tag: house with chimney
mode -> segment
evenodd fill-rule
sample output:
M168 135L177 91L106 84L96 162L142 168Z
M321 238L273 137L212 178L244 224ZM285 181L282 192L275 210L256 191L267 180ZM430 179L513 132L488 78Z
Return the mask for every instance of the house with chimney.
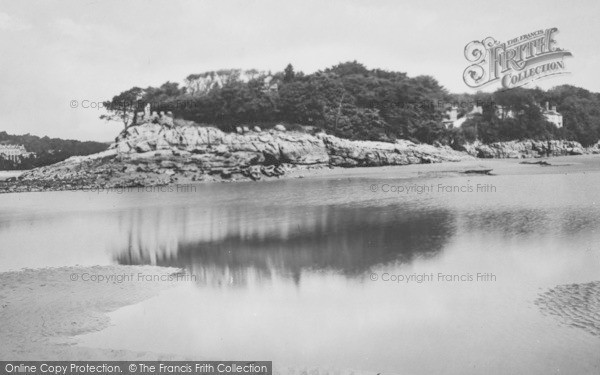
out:
M562 128L563 126L563 115L558 112L557 111L557 107L555 106L549 107L549 102L545 102L545 108L542 109L542 113L546 120L547 121L552 123L558 128Z

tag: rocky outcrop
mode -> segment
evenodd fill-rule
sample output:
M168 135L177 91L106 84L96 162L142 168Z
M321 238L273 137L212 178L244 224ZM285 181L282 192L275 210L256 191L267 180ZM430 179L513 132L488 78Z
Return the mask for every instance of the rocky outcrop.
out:
M464 145L464 152L456 151L446 146L417 144L403 140L393 142L354 141L340 138L323 133L311 134L295 131L289 131L281 124L267 131L257 127L239 126L234 133L226 133L214 127L201 126L192 122L173 118L170 113L150 114L148 109L145 113L139 113L140 123L123 131L107 151L84 157L74 157L57 164L29 171L20 176L19 180L0 186L0 191L28 191L33 190L96 189L135 186L149 186L200 181L251 180L277 178L295 169L334 167L384 166L444 162L478 158L525 158L600 153L600 143L585 149L578 143L571 141L535 141L531 140L493 143L489 145L478 143Z
M369 166L400 165L430 163L435 163L447 161L459 161L467 159L471 159L468 155L454 150L446 146L435 147L430 145L422 144L418 145L412 142L404 140L397 141L394 143L366 141L353 141L339 138L322 133L317 135L324 143L330 158L330 164L335 166L348 167Z
M269 131L251 131L244 126L242 132L226 133L212 127L202 127L191 124L180 126L166 126L161 121L145 123L128 129L121 134L111 148L116 149L119 154L132 156L155 151L172 151L178 153L189 153L189 158L202 170L212 172L222 169L229 169L229 172L237 173L253 165L327 165L347 167L366 166L400 165L449 161L459 161L470 157L447 147L436 147L428 145L418 145L408 141L399 141L395 143L364 141L352 141L321 133L314 135L298 132L287 132L282 124Z
M600 154L600 141L595 144L591 146L586 149L587 153L592 154Z
M242 169L254 165L267 165L287 163L298 165L304 165L327 164L330 160L322 141L314 136L302 133L288 133L284 131L257 131L243 130L239 133L226 133L212 127L204 127L193 125L175 126L169 127L159 122L150 122L137 126L131 127L121 133L111 148L117 150L118 154L133 157L137 154L141 154L153 151L170 151L188 153L189 158L202 169L207 171L226 168Z
M322 133L312 135L300 132L287 132L283 125L276 125L272 130L262 131L256 127L252 131L247 127L241 127L242 131L234 133L226 133L212 127L204 127L188 122L174 126L166 114L123 131L110 148L117 150L119 154L130 154L164 150L186 151L198 155L207 155L202 159L209 167L213 162L212 158L225 155L228 157L237 156L234 164L250 165L268 163L286 163L303 165L328 164L348 166L369 165L400 165L426 162L457 161L463 159L467 156L448 147L435 147L428 145L419 145L403 140L396 143L346 140Z
M589 150L584 149L580 143L573 141L555 140L545 141L525 140L521 141L498 142L490 144L483 144L478 142L465 145L464 150L471 155L480 158L528 158L571 155L580 155L589 153Z
M288 131L282 126L269 130L244 127L234 133L226 133L213 127L200 126L193 123L174 119L168 114L154 114L143 117L144 121L123 131L107 151L94 155L71 158L54 165L29 171L20 176L20 183L31 186L35 185L33 190L61 189L94 187L145 186L197 181L250 179L256 180L281 176L292 169L328 167L334 166L347 167L397 165L465 160L474 158L464 153L449 148L415 144L408 141L399 141L395 143L345 140L323 133L314 135L293 131Z

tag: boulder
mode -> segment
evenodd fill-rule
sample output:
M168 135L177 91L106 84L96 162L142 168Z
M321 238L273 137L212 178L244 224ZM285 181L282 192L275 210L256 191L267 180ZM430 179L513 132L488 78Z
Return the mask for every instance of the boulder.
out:
M586 151L592 154L600 154L600 141L595 144L589 147L588 147Z
M287 132L286 136L275 138L279 149L278 157L280 162L288 162L294 164L310 165L315 164L325 164L329 162L329 156L327 150L323 141L312 136L300 133L291 134Z
M275 165L270 165L266 166L262 166L261 170L263 174L269 177L271 177L275 175Z
M115 149L116 147L117 152L121 154L129 153L130 152L134 150L132 148L127 141L122 141L124 142L117 143Z
M260 180L262 177L261 167L258 165L253 165L248 168L247 171L248 176L255 181Z
M175 126L173 117L165 115L164 112L161 112L159 123L160 124L167 127L173 127Z
M139 153L147 152L152 150L153 148L151 144L147 141L141 141L143 142L138 142L135 146L135 151Z

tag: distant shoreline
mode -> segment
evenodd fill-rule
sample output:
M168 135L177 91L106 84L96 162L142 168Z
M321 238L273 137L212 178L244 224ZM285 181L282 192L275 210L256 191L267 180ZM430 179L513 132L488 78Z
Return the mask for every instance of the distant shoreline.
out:
M386 175L385 179L416 179L486 175L485 171L491 170L491 177L498 175L516 175L570 173L577 173L596 172L586 167L581 161L592 159L597 159L600 173L600 155L573 155L533 159L537 162L524 162L532 159L477 159L454 162L445 162L429 164L419 164L367 167L338 167L316 166L301 168L293 168L284 175L275 177L265 177L260 182L269 182L281 180L312 179L381 178L382 173ZM213 179L200 181L185 181L143 186L125 186L103 187L98 186L78 187L67 187L68 184L57 183L45 189L13 191L7 191L0 178L0 193L16 193L57 191L91 193L97 194L152 191L161 191L161 188L174 188L178 186L202 186L206 184L223 183L256 182L249 178L233 179L223 179L215 176Z
M249 129L234 133L226 133L214 127L205 127L192 123L174 125L172 117L154 115L137 125L125 129L108 150L91 155L72 157L61 162L27 171L6 171L0 175L0 193L55 191L101 191L140 187L186 185L211 182L266 181L303 177L311 175L340 175L355 174L349 170L360 169L362 174L368 174L364 168L388 167L456 163L456 173L466 172L479 173L477 165L492 160L512 159L516 160L562 156L600 154L600 146L585 148L575 141L550 140L546 141L526 140L483 144L479 142L464 145L461 152L446 145L417 144L407 140L398 140L391 142L352 140L336 137L322 132L313 134L297 131L287 131L282 124L271 130Z

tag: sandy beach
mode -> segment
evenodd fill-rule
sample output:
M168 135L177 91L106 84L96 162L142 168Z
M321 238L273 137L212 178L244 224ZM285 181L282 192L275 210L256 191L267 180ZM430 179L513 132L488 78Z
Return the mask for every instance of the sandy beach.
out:
M582 329L593 335L600 337L600 281L581 284L577 284L561 285L551 289L542 294L535 302L543 313L556 317L561 323L577 329Z
M72 267L37 269L25 269L20 271L0 273L0 338L0 357L4 360L55 360L59 358L63 360L125 360L140 359L169 360L178 359L172 354L168 355L88 348L75 345L74 336L101 330L111 323L106 314L124 306L130 305L150 298L175 285L178 281L169 281L168 275L178 274L179 270L171 268L144 266L105 266L103 267ZM137 280L137 274L150 275L165 281ZM125 280L117 278L124 275L133 275L133 279ZM113 275L115 280L101 279Z
M104 349L83 346L77 343L77 336L104 329L111 324L108 314L120 308L147 300L173 287L182 281L168 281L169 277L185 277L178 269L148 266L99 266L95 267L72 267L33 269L0 273L0 323L0 359L13 361L42 360L115 361L195 361L203 358L192 358L174 353L163 353ZM351 369L304 367L274 366L273 374L339 374L374 375L375 372L356 371ZM149 277L163 279L158 281L148 281ZM137 275L143 275L141 280Z

